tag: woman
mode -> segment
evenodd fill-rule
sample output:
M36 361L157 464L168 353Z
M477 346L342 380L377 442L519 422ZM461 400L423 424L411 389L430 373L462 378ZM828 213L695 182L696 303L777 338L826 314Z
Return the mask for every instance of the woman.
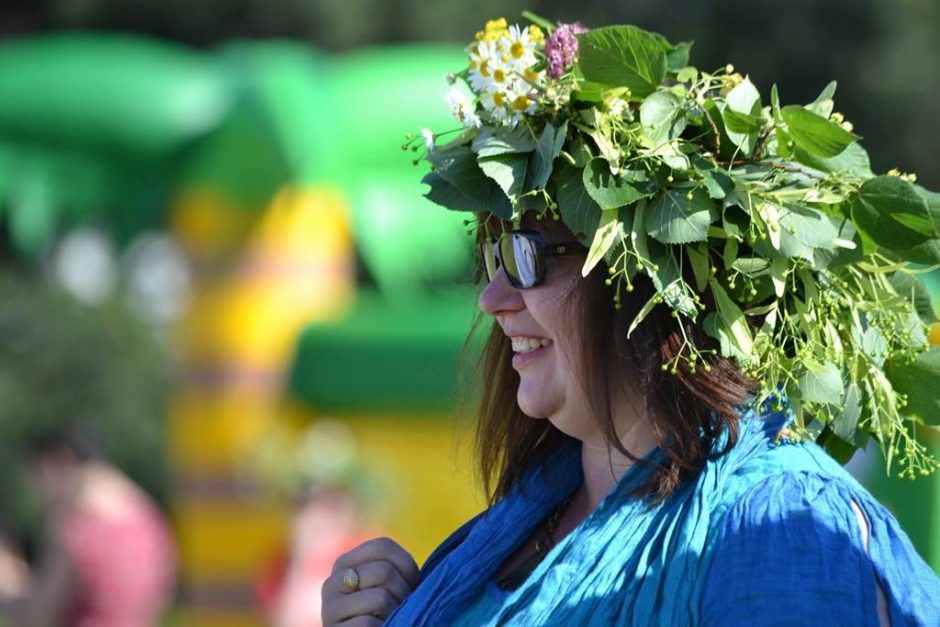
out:
M430 148L429 198L452 209L483 211L477 221L489 281L479 296L480 309L496 321L487 348L478 442L482 476L492 481L491 506L448 538L419 570L408 552L387 538L367 542L340 558L322 589L324 625L585 625L937 624L940 619L940 583L889 514L821 448L808 440L812 418L826 426L817 434L828 445L863 441L858 434L871 433L925 472L936 465L897 430L924 408L903 365L932 359L901 282L882 284L881 260L914 242L937 241L937 230L894 238L877 199L884 188L936 200L900 177L875 177L836 159L859 153L854 137L822 107L780 109L776 96L766 118L744 78L700 73L687 65L687 51L633 27L612 27L577 36L584 28L562 25L546 39L540 29L512 27L494 20L471 46L467 79L477 100L454 107L466 132L448 145ZM845 217L841 204L859 208Z
M15 589L0 589L0 603L10 624L46 627L53 625L116 627L150 626L158 623L175 593L176 569L175 547L167 521L147 495L118 469L101 457L90 439L73 430L64 429L40 435L32 444L33 477L38 493L48 510L47 528L41 543L35 572L26 575Z

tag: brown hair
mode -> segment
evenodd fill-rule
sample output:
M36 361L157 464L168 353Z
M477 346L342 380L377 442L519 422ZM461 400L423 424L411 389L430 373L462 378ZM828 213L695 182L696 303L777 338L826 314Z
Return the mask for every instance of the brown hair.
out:
M707 359L707 371L701 363L693 373L681 359L675 373L663 370L662 365L671 363L685 342L678 326L683 324L687 338L702 349L709 344L696 323L672 317L666 305L657 306L627 338L627 330L641 307L656 293L649 278L637 277L632 293L621 292L622 309L614 308L615 286L606 285L607 266L601 263L583 280L571 304L580 321L574 330L583 350L583 382L600 426L612 448L639 462L633 452L625 450L616 433L610 405L610 393L617 385L626 385L626 377L634 377L646 393L650 425L666 460L652 468L651 478L637 489L637 494L661 502L687 479L697 473L712 455L719 436L727 430L727 444L713 455L723 455L737 442L738 412L753 392L754 386L731 361L716 355ZM569 438L545 420L533 420L522 413L515 398L520 378L511 367L512 350L509 340L494 323L481 358L483 382L476 436L478 471L491 503L506 495L529 469L545 460Z

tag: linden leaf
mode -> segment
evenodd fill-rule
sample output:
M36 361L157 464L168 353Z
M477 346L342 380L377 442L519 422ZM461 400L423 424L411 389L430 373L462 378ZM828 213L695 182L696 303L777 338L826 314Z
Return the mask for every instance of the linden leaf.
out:
M559 128L547 123L540 136L532 156L532 163L529 173L528 189L543 189L552 173L554 159L560 154L567 132L567 120Z
M904 413L931 425L940 425L940 396L937 392L936 382L940 379L940 347L933 347L919 355L913 363L909 363L902 359L889 360L885 365L885 374L896 392L907 395L907 405L904 409Z
M491 157L478 159L479 166L485 175L495 181L511 201L515 201L523 191L524 184L528 163L527 155L513 154L504 154Z
M668 244L681 244L706 240L709 226L717 213L717 206L700 187L692 191L672 189L665 192L653 200L648 208L647 223L649 235L661 242Z
M614 209L606 209L602 212L600 221L582 269L582 276L587 276L614 245L624 237L623 225L620 221L618 211Z
M617 208L627 205L647 196L646 192L641 190L624 176L616 176L611 173L609 162L601 157L596 157L589 162L583 173L583 179L584 187L597 204L604 210Z
M859 139L858 136L845 130L839 125L800 106L793 105L782 108L781 115L787 125L790 136L796 144L812 155L825 158L829 158L837 156L848 146Z
M925 198L919 194L913 185L896 176L878 176L864 182L859 189L851 210L853 220L862 231L879 245L892 250L902 250L914 247L938 237Z
M734 356L745 364L752 357L753 341L751 331L741 310L724 289L715 279L710 279L709 285L714 296L718 314L716 322L716 328L724 333L728 340L731 354L722 352L726 356Z
M667 53L660 40L653 34L636 27L628 26L610 26L592 30L579 36L579 66L584 78L588 81L629 88L633 97L637 99L644 98L654 92L664 79L667 69Z
M830 362L821 364L809 359L803 361L806 371L798 382L802 400L826 404L836 405L842 400L844 388L840 371L838 367Z
M588 193L583 183L582 170L561 161L555 171L554 179L557 187L557 200L564 223L568 226L581 242L587 245L597 228L601 213L601 208Z
M686 120L683 113L681 100L673 93L666 91L657 91L644 100L639 109L640 120L646 135L657 145L678 137L686 127Z

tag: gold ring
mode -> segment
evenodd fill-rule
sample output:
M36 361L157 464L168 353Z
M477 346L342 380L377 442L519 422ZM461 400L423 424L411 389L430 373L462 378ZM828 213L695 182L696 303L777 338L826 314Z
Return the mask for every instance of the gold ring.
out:
M359 589L360 579L359 575L354 568L350 567L345 570L342 577L343 584L347 593L355 592Z

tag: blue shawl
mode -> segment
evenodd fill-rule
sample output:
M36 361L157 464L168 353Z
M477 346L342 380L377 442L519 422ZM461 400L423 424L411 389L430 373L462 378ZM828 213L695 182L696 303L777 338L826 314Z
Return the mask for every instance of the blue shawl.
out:
M639 463L630 469L591 515L554 547L520 587L501 598L486 597L485 589L504 560L532 534L553 508L582 484L579 442L563 447L545 464L532 471L513 492L457 531L426 561L419 586L388 619L387 626L454 625L469 610L485 610L482 625L692 625L709 621L700 616L704 586L713 575L708 570L722 533L715 533L730 508L753 486L758 494L771 478L782 476L837 476L836 485L852 485L850 498L862 503L876 524L885 519L893 530L897 524L816 445L776 445L774 439L790 417L787 412L755 414L750 409L742 415L738 444L725 455L708 462L702 472L661 504L653 506L629 494L648 477L649 468ZM831 509L845 521L843 536L857 543L858 530L844 494L840 493ZM767 587L767 576L747 581L724 582L718 596L735 589L746 595L756 588ZM731 550L748 566L769 564L767 552L755 556L737 548ZM875 616L872 593L862 602L848 601L862 616ZM929 573L904 538L903 549ZM745 624L766 624L757 617L744 613ZM785 565L793 561L785 545L779 550ZM813 534L821 523L810 520L806 526ZM770 532L770 542L779 539L778 530ZM751 515L746 498L742 515ZM745 537L736 518L737 537ZM662 453L655 451L649 458L655 462ZM722 565L721 570L730 573L735 569Z

